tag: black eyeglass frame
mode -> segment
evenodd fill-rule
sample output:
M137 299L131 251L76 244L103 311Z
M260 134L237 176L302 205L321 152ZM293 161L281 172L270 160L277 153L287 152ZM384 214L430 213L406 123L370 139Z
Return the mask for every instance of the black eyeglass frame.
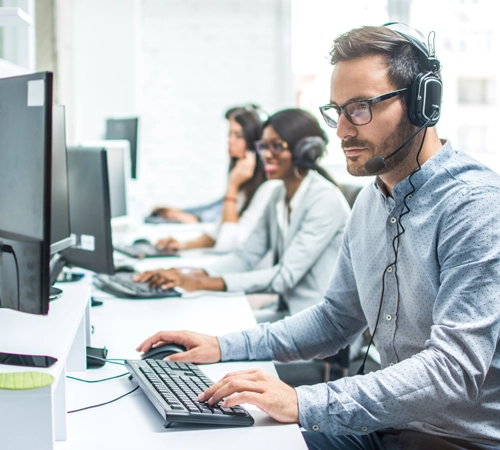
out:
M353 100L340 107L329 104L328 105L320 106L319 109L325 122L332 128L337 128L338 124L338 120L336 121L329 116L326 112L331 109L335 109L337 111L338 117L343 113L349 122L356 126L362 126L367 124L371 122L373 117L372 112L371 105L387 100L396 96L409 89L407 88L403 88L397 90L386 93L379 96L373 97L369 99L363 100ZM354 103L364 103L368 106L369 116L369 120L364 123L355 123L347 112L346 109L347 106Z
M257 153L261 156L262 156L265 150L269 150L273 155L279 155L282 151L286 150L290 150L287 142L286 141L282 141L274 143L268 144L268 147L263 149L261 147L262 141L260 140L254 142L255 149ZM278 150L275 146L276 144L280 144L281 148Z

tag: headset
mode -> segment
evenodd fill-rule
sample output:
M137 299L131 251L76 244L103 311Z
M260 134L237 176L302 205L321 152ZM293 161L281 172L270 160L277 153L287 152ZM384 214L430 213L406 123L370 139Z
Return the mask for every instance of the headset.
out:
M390 22L383 25L406 39L418 53L419 67L420 71L412 81L409 87L408 102L408 115L411 123L419 127L431 127L435 126L439 119L440 115L442 96L442 82L438 75L441 68L441 62L436 58L434 44L431 44L429 39L428 48L424 42L424 36L418 30L414 30L423 38L421 40L395 29L391 28L391 25L402 24L398 22ZM438 113L434 114L437 109Z
M324 139L318 136L307 136L298 141L292 150L292 161L295 166L310 169L316 169L316 161L322 156L323 156L326 150L326 143Z

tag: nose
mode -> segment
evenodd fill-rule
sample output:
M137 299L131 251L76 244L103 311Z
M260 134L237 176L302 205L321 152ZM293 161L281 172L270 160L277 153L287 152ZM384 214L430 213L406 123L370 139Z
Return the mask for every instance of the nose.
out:
M273 154L269 148L267 148L262 151L261 156L264 161L268 161L272 159L274 155Z
M344 113L341 113L338 118L337 125L337 135L340 139L345 140L349 138L357 135L357 129L346 117Z

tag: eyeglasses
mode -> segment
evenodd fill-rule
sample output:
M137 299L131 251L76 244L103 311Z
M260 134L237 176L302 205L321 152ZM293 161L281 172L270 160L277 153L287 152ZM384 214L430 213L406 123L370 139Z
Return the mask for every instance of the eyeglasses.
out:
M387 100L396 96L407 90L407 88L403 88L375 97L365 100L356 100L349 102L342 106L326 105L319 108L322 115L326 123L333 128L337 128L339 118L342 112L348 120L355 126L361 126L370 123L372 119L371 105Z
M258 154L262 156L265 150L268 150L276 156L280 154L284 150L288 150L288 146L287 142L283 141L274 141L270 142L260 141L255 141L255 148Z

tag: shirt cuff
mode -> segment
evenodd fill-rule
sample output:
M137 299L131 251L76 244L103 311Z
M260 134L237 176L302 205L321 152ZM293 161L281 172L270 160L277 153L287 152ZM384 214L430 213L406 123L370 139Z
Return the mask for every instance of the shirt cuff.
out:
M217 336L221 353L221 361L238 360L248 360L248 354L246 338L243 332L233 332L221 336Z

